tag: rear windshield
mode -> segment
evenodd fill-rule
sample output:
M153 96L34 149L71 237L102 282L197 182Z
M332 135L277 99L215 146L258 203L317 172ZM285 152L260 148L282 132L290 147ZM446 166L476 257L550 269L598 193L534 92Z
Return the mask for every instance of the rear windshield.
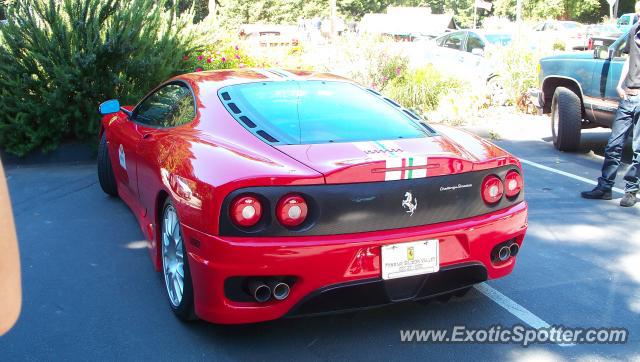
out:
M280 81L242 84L225 87L219 91L220 98L233 116L245 127L270 143L301 144L365 141L426 137L430 135L413 114L406 113L400 107L369 91L351 83L330 81Z

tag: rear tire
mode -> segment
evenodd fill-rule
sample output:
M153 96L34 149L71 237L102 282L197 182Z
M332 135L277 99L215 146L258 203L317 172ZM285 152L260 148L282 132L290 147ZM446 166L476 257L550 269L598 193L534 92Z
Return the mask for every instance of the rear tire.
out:
M110 196L117 197L118 193L117 186L110 159L108 151L108 147L105 134L103 134L100 141L98 148L97 164L98 170L98 176L100 185L103 191Z
M570 152L579 150L580 143L582 124L582 104L579 96L569 89L564 87L558 87L555 91L552 99L551 116L551 125L554 147L561 151Z
M188 256L178 215L176 210L168 197L164 203L162 210L160 225L161 234L160 237L163 278L164 280L170 307L176 316L183 321L191 321L197 319L194 310L194 302L192 282L188 260Z

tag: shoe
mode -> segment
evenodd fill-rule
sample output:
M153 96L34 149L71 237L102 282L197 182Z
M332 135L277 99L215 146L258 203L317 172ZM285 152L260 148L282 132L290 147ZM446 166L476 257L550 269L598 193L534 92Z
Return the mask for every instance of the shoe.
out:
M637 200L636 195L636 193L628 192L626 192L624 196L621 200L620 202L620 206L625 207L630 207L634 206Z
M585 191L581 193L581 197L588 199L594 199L611 200L612 198L612 191L610 190L605 190L598 187L597 187L590 191Z

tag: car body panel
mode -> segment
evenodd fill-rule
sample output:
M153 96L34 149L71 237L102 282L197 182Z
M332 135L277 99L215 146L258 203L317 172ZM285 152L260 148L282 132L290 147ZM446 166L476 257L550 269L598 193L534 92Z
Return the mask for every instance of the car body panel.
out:
M276 147L285 153L323 174L327 183L364 182L385 181L385 173L375 171L384 167L389 159L425 158L429 176L439 176L451 174L449 163L456 161L463 172L498 166L499 160L516 163L518 161L500 148L464 131L460 131L450 127L440 126L438 135L423 139L381 140L373 142L337 143L302 145L286 145ZM453 139L465 138L464 146ZM454 134L454 138L447 136L447 132Z
M372 178L372 165L378 167L385 159L365 152L367 148L355 142L305 145L272 145L256 137L236 121L218 97L218 90L226 86L251 82L285 81L289 79L349 81L334 75L301 71L243 69L188 74L171 79L156 89L177 82L188 84L197 107L193 120L175 127L161 128L146 127L133 121L124 112L103 116L102 124L120 197L131 209L140 223L155 267L160 271L161 263L158 232L163 201L167 196L175 206L184 236L193 281L196 313L200 318L216 323L244 323L268 320L284 316L300 301L315 290L346 282L380 277L379 253L381 244L438 238L444 267L474 262L486 269L488 278L502 277L512 271L515 259L497 265L491 260L490 251L498 243L513 240L521 245L527 226L527 204L521 199L503 203L480 215L426 225L359 232L328 234L317 236L293 232L288 236L268 235L232 236L222 233L219 220L228 215L225 201L237 190L271 188L283 193L306 187L341 187L359 183L372 185L383 191L384 179ZM435 181L439 176L456 175L462 177L469 172L510 167L522 173L520 162L499 147L464 131L441 126L434 135L422 138L394 140L405 156L424 156L432 162L426 178ZM225 282L231 278L268 275L294 275L295 281L289 299L264 303L232 301L225 293ZM409 217L398 199L398 217ZM120 146L124 149L125 163L121 163Z

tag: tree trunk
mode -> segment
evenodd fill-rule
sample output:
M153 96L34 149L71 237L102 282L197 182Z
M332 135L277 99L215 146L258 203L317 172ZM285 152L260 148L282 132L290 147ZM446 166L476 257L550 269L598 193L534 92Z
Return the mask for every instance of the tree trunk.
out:
M208 13L207 18L214 19L216 14L216 4L217 0L208 0Z

